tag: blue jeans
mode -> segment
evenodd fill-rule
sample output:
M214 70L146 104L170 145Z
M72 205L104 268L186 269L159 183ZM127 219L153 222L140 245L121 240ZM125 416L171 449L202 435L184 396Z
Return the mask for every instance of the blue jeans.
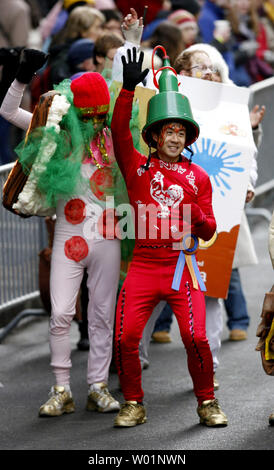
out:
M161 331L170 331L171 325L173 319L172 314L173 316L173 312L171 308L167 302L166 304L159 316L155 324L154 331L152 332Z
M14 160L14 157L11 146L11 141L10 143L11 138L10 134L11 124L7 121L1 116L0 117L0 165L8 164Z
M240 275L238 269L232 269L232 272L229 287L228 296L226 300L224 300L225 307L227 314L228 319L227 324L229 330L236 329L247 330L250 320L247 309L246 301L243 293L241 284Z

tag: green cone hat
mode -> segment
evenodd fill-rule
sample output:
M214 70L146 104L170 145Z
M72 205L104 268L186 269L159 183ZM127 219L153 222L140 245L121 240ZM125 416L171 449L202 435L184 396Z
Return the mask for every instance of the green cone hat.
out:
M169 57L165 54L163 65L163 67L156 72L161 72L158 86L154 76L154 82L159 89L159 93L152 97L148 103L146 124L142 131L142 137L147 144L156 147L156 143L153 138L151 133L158 123L164 123L167 121L176 121L181 122L186 128L186 139L185 148L197 140L199 133L199 125L193 118L192 112L188 98L180 93L178 90L178 81L176 73L174 69L170 67Z

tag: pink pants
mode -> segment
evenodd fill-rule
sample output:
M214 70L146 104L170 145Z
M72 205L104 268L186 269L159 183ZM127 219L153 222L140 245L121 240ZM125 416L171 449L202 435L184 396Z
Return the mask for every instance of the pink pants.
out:
M85 268L87 268L88 277L87 284L89 294L88 313L88 327L90 346L88 357L87 378L88 385L98 382L107 382L112 353L112 344L115 309L120 269L120 240L86 240L88 247L88 254L84 259L78 262L68 258L65 253L64 246L65 241L69 238L70 234L57 225L55 232L51 265L50 288L51 294L52 312L50 324L51 365L55 374L57 384L68 384L70 379L71 358L70 333L70 327L75 313L76 301Z
M125 400L135 400L141 402L144 395L141 384L141 366L139 358L139 345L145 325L155 306L162 300L167 300L175 315L179 325L181 336L187 352L188 366L194 387L194 391L199 405L205 400L214 399L213 376L213 366L212 357L205 331L205 307L204 294L199 290L193 289L191 278L187 267L185 267L179 291L172 290L171 286L177 260L174 256L162 258L157 258L157 249L153 250L146 248L146 257L136 251L127 276L120 293L116 313L115 352L117 367L120 381Z

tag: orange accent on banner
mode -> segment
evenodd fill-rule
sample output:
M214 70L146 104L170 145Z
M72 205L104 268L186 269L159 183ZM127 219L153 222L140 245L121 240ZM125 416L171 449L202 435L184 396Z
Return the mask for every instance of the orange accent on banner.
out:
M212 297L225 299L227 296L230 280L233 261L237 240L240 225L236 225L228 232L222 232L218 233L214 243L206 247L207 244L200 243L200 248L197 253L196 256L198 266L207 289L206 295Z

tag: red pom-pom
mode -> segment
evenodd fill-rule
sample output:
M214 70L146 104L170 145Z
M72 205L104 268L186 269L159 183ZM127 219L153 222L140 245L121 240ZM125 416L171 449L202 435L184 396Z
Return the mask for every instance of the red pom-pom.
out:
M86 214L85 203L80 199L74 199L69 201L66 205L64 209L65 216L67 221L72 224L74 225L79 224L85 219Z
M82 237L78 236L74 236L65 242L64 251L65 249L65 254L68 258L77 262L78 262L85 258L88 254L88 247L87 243Z

